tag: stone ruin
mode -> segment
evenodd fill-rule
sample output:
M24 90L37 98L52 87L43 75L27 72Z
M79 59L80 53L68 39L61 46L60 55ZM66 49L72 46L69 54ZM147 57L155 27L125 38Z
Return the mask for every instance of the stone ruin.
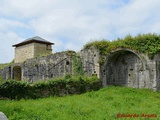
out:
M82 49L79 53L79 54L73 51L68 51L52 54L42 57L36 57L28 59L20 63L16 63L1 70L0 69L0 73L3 78L3 80L14 79L19 81L23 81L34 82L38 80L44 80L51 79L69 74L74 74L74 65L73 57L77 57L81 60L83 72L88 76L96 75L101 81L103 86L115 85L122 86L126 86L136 88L147 88L155 90L160 90L160 53L155 55L156 56L152 59L148 59L150 58L145 54L139 53L133 50L129 49L121 48L117 48L116 50L112 51L107 55L102 57L104 62L104 63L99 64L100 58L100 54L99 50L92 46L91 47Z

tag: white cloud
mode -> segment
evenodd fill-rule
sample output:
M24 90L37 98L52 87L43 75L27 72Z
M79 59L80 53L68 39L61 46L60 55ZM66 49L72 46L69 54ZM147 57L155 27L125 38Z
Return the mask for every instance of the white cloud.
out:
M12 60L14 51L11 45L19 42L30 37L37 35L55 43L53 47L54 51L60 51L69 49L76 50L80 50L86 42L96 39L103 39L103 38L111 40L119 37L123 37L128 34L135 35L139 33L143 33L152 32L160 33L160 24L159 20L160 0L118 0L79 0L46 0L42 2L41 0L1 0L0 9L0 31L1 39L3 46L0 42L0 55L5 51L4 57L0 57L0 62L8 62Z
M20 38L16 33L12 32L3 32L5 33L0 32L0 37L1 35L0 42L1 40L0 47L0 55L1 55L0 59L0 63L2 63L11 62L14 58L14 48L11 46L14 44L21 41L21 40L25 38Z

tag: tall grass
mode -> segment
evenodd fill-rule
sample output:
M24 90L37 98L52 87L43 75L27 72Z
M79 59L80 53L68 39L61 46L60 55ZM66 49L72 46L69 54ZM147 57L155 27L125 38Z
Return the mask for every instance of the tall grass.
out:
M146 117L141 117L142 114L148 115L149 114L154 114L157 116L153 119L156 120L160 119L160 93L151 91L152 90L144 89L140 89L140 90L132 88L118 87L107 87L95 92L90 92L80 95L76 95L64 97L53 97L41 99L31 100L23 100L17 101L5 100L1 100L0 103L0 111L4 112L10 120L111 120L118 119L116 114L136 114L140 116L136 118L136 120L143 119L151 119ZM127 119L131 119L133 118L129 118Z

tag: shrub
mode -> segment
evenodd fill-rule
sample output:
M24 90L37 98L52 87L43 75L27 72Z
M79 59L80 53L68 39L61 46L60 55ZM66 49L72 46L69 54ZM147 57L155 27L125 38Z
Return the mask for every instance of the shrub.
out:
M0 85L2 82L2 76L0 76Z
M126 37L121 39L122 38L119 38L116 40L111 41L105 40L104 39L100 41L96 41L98 40L89 43L84 46L84 48L89 48L90 46L94 46L96 48L100 50L100 63L101 63L105 62L103 60L103 56L108 54L109 53L113 50L117 49L118 48L128 48L134 50L138 52L144 53L148 55L148 57L152 59L156 53L157 54L160 50L160 35L148 33L149 34L140 34L136 36L127 35Z
M19 82L14 80L10 80L8 81L7 81L1 84L0 87L0 96L2 97L6 97L10 99L14 99L27 98L29 96L29 92L30 88L29 84L24 82Z
M54 80L49 80L45 82L41 82L33 84L31 84L24 82L19 82L14 80L10 80L0 84L0 97L12 99L22 99L22 98L26 99L33 98L31 99L40 98L51 96L62 96L70 94L80 94L88 91L97 90L101 88L101 84L97 77L93 77L87 78L89 77L76 76L66 75L66 76L62 78L58 78Z

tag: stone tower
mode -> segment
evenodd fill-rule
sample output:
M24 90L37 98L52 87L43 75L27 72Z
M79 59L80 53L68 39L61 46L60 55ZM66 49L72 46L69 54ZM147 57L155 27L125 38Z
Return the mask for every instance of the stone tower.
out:
M24 41L20 43L13 45L14 48L15 46L15 58L14 62L17 63L21 63L28 59L36 57L44 54L48 54L52 53L52 45L55 43L52 43L38 36L37 36L27 39Z

